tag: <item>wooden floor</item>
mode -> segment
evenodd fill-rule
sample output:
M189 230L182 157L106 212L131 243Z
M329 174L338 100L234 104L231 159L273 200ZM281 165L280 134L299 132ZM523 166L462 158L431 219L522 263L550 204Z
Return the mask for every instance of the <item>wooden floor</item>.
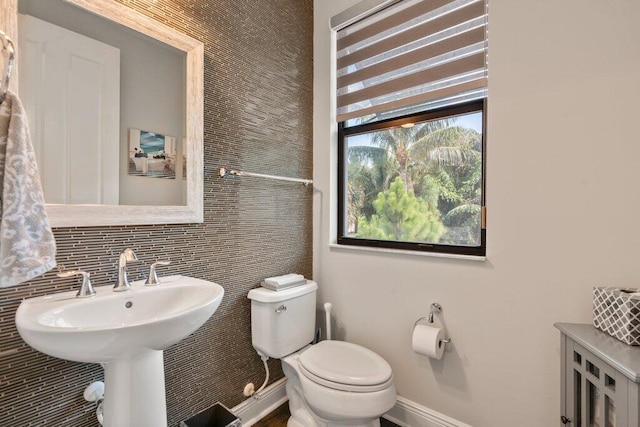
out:
M290 413L289 409L288 402L287 402L282 405L276 409L254 425L256 427L286 427L288 418L290 417Z
M254 425L256 427L286 427L288 418L290 417L289 407L287 402L276 409ZM381 417L381 427L398 427L397 425Z

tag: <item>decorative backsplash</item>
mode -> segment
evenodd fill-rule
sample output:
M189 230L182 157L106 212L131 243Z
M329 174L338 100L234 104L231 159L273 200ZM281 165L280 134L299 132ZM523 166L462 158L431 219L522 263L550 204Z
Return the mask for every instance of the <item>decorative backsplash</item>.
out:
M312 96L313 4L312 0L227 1L187 2L176 0L120 0L125 4L205 43L205 78L204 159L205 169L204 224L185 225L74 228L54 229L58 247L58 263L68 268L81 268L91 273L94 286L114 284L117 273L117 257L126 246L134 249L140 261L129 264L130 280L142 279L155 259L171 259L172 265L159 269L159 274L185 274L219 283L226 289L222 304L210 320L192 336L164 352L169 425L174 427L182 420L220 400L230 408L243 401L242 390L246 382L260 383L265 376L262 363L250 344L250 304L245 294L265 277L294 272L312 276L312 188L298 184L251 178L220 179L216 170L222 166L270 174L310 178L312 174ZM83 401L82 392L90 382L103 379L100 365L75 363L53 358L31 349L21 340L15 328L14 316L21 299L78 288L77 279L59 279L51 272L24 285L0 290L0 426L96 426L94 405ZM271 360L272 382L282 377L279 361Z

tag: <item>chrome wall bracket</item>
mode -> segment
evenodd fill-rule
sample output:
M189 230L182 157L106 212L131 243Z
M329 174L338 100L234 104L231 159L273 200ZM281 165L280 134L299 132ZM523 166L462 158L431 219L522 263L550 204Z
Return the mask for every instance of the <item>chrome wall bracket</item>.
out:
M432 303L430 307L430 311L428 316L422 317L416 320L414 324L414 328L422 321L426 320L428 324L434 324L434 314L440 314L442 310L442 306L438 303ZM453 340L449 337L442 339L442 343L449 343Z

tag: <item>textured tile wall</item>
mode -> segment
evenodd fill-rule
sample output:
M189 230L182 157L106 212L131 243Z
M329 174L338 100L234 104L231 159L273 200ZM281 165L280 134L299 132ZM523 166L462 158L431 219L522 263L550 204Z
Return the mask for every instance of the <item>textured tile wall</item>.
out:
M250 305L245 295L265 277L293 271L312 275L311 223L312 189L301 185L250 178L221 180L215 173L221 165L250 171L300 177L312 176L312 0L118 0L205 43L205 169L204 224L180 226L146 226L55 229L59 263L68 267L89 270L96 285L112 284L116 277L116 257L125 247L133 247L141 261L130 265L130 279L142 278L151 262L158 257L172 259L172 265L163 269L214 281L224 286L226 294L220 308L208 322L193 335L165 352L165 362L169 426L177 426L180 421L220 400L231 408L243 400L242 389L249 380L260 385L264 374L261 362L250 344ZM49 273L20 287L0 290L0 426L96 426L94 406L83 401L82 390L92 381L103 379L99 365L75 363L49 357L29 348L17 334L13 318L21 299L76 288L75 280L60 279ZM269 361L273 380L283 377L278 361Z

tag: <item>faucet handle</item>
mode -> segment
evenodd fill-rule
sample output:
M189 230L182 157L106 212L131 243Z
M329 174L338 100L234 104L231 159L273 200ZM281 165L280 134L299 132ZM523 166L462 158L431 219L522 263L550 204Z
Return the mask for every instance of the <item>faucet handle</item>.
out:
M90 273L80 270L70 270L68 271L59 271L57 274L58 277L65 278L80 275L82 275L82 282L80 290L77 292L76 297L81 298L90 297L96 294L96 292L94 289L90 280Z
M150 266L150 270L149 275L145 283L145 286L155 286L159 284L160 284L160 280L157 275L156 272L156 266L159 265L168 265L172 262L168 260L157 260Z

